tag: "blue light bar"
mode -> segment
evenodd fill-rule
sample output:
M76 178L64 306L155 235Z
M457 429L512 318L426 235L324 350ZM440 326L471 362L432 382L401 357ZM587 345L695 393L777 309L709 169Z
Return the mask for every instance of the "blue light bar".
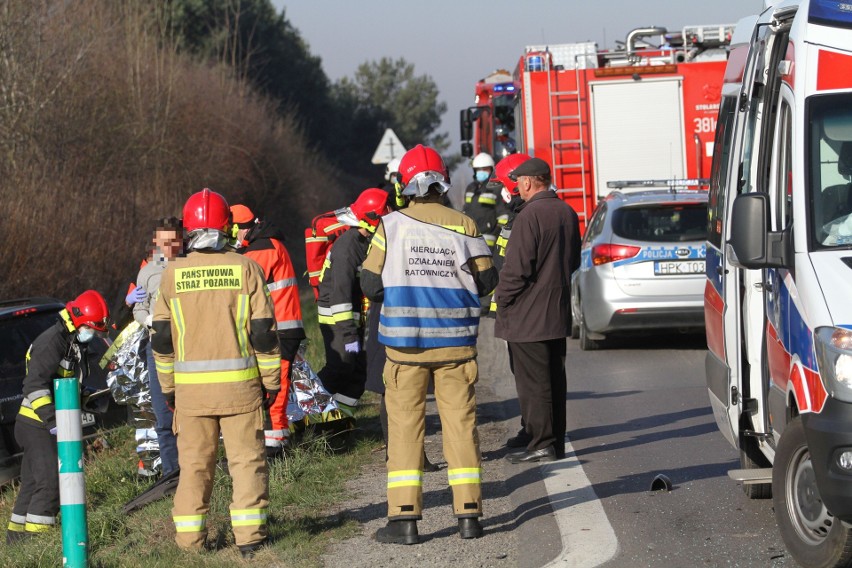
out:
M852 3L848 2L842 2L835 0L811 0L808 16L809 23L835 27L848 28L852 28Z
M499 84L495 85L493 90L495 93L500 92L514 92L515 88L514 84L510 83Z

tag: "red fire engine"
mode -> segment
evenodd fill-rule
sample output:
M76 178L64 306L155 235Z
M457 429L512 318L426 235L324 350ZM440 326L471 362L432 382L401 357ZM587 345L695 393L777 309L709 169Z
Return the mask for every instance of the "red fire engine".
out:
M724 71L733 25L689 26L679 33L668 33L665 28L653 27L631 30L622 49L600 51L594 42L526 47L512 77L502 69L477 82L475 106L461 111L462 154L467 157L486 151L497 160L517 150L549 162L558 194L577 211L583 229L597 202L615 188L704 187L709 174Z

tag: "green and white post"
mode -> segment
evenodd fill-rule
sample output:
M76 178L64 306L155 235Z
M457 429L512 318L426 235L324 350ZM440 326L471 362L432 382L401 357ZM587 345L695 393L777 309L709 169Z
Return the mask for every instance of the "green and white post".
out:
M56 412L62 541L63 547L63 566L71 568L85 568L87 564L87 554L88 542L84 476L83 468L82 417L81 411L79 379L75 377L54 379L54 387Z

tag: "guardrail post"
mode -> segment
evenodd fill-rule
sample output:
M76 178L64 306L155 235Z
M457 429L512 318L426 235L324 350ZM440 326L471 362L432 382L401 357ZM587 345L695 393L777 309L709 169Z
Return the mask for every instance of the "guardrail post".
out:
M75 377L54 379L54 388L57 426L58 462L60 488L61 524L63 551L63 566L71 568L85 568L87 564L87 555L88 541L83 464L82 419L79 380Z

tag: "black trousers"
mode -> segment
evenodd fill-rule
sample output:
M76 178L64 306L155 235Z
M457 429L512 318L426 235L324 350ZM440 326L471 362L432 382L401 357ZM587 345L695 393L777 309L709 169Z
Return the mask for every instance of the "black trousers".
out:
M339 394L349 398L357 400L364 394L366 380L366 356L362 340L361 352L355 354L345 352L345 339L336 325L320 324L320 329L325 347L326 359L326 364L317 374L323 385L332 395Z
M27 517L27 531L38 532L48 526L53 525L60 508L58 461L56 437L46 429L16 421L15 430L16 441L24 449L21 467L21 485L19 494L13 508L13 514L18 518Z
M566 338L536 342L508 342L509 346L523 422L526 431L531 437L527 450L540 450L552 445L555 449L558 458L564 457L564 440L566 432L566 407L567 385L565 364L566 350Z

